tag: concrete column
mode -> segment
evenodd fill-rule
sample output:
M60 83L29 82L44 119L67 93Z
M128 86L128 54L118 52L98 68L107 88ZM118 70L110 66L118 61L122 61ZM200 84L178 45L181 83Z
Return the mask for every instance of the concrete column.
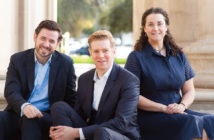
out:
M0 75L5 75L5 73L9 63L9 59L12 54L19 51L34 47L33 37L34 31L37 26L42 20L46 19L57 20L57 0L7 0L5 1L1 1L0 4L0 15L2 18L0 29L1 46L0 49Z
M135 43L137 39L138 39L140 34L141 22L142 14L145 9L144 7L145 5L145 1L143 0L137 0L139 1L133 0L133 31L134 43Z
M48 19L53 19L51 20L57 21L57 0L47 0L47 4L48 8L47 15Z
M213 44L214 40L213 41L214 35L214 29L213 24L214 26L214 20L213 16L214 12L213 4L214 4L213 0L199 0L198 4L200 8L200 11L198 12L199 16L199 32L200 30L199 34L200 36L199 40L203 40L202 39L208 43L209 44Z
M24 49L26 49L34 47L33 37L34 31L35 29L42 20L48 19L55 20L56 22L57 16L56 10L57 8L57 0L38 0L34 1L30 0L24 0L24 8L25 12L24 17L24 23L25 27L24 30L25 35L24 36Z
M16 37L17 35L17 28L16 19L17 5L16 1L12 0L8 0L6 1L2 1L0 5L0 15L1 19L0 34L1 45L0 50L0 74L5 72L5 71L7 68L10 56L13 52L17 50L17 45L18 41Z
M188 19L186 16L185 22L187 20L186 24L190 24L183 28L184 33L179 32L182 37L179 38L180 43L184 48L185 53L186 53L193 68L196 74L195 81L195 86L201 88L214 88L214 39L213 41L214 35L214 29L213 27L214 23L214 19L210 17L212 17L214 13L214 10L212 6L213 2L212 0L201 0L197 1L191 0L181 5L185 5L187 6L183 8L185 9L189 9L189 14ZM185 17L185 13L183 16ZM178 38L177 35L176 38Z
M185 43L189 42L193 42L197 40L199 35L199 31L198 28L199 24L198 23L199 13L199 9L198 2L194 0L187 0L189 1L183 0L178 0L176 1L169 1L169 12L168 10L170 21L170 29L173 35L173 36L176 40L176 42L185 42Z

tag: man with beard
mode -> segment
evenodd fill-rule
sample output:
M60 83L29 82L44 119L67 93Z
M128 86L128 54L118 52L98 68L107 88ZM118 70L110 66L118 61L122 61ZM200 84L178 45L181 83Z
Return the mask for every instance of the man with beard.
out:
M25 51L17 53L11 56L6 78L6 81L4 94L7 101L8 105L5 110L0 112L0 140L15 140L13 139L32 140L49 139L48 134L49 128L51 124L50 111L50 106L57 101L64 101L73 106L75 101L76 93L76 86L75 82L76 78L73 65L73 62L71 58L60 53L56 49L60 43L62 38L61 30L59 26L56 22L49 20L43 20L38 26L35 31L34 35L35 49L29 49Z

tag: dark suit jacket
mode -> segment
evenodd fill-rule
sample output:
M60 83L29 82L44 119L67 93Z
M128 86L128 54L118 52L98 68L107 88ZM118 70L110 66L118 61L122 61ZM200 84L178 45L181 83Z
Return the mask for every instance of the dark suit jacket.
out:
M135 140L139 139L140 135L139 134L136 120L137 112L137 105L139 97L139 80L132 74L126 70L122 68L116 64L114 64L111 72L107 81L103 92L101 98L95 120L95 123L86 127L83 127L83 132L86 139L93 139L93 134L95 130L99 127L106 127L114 130L124 135L125 135L131 139ZM92 106L93 98L93 90L94 84L93 79L95 68L81 75L78 82L77 98L77 102L75 108L76 110L82 117L87 123L91 117Z
M34 49L30 49L25 51L17 53L11 56L6 78L6 81L4 94L7 101L8 105L5 110L14 111L19 115L21 110L21 105L27 101L34 87L34 74L35 68ZM63 100L73 106L75 102L76 92L76 78L73 65L73 60L67 56L55 51L52 55L50 67L49 78L48 93L48 97L50 105L57 101Z

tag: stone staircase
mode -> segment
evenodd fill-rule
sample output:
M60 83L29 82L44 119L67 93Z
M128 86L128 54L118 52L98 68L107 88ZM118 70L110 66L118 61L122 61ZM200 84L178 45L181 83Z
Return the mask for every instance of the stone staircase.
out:
M191 107L190 107L191 109L206 113L210 113L214 114L214 89L196 89L196 93L195 100Z
M0 72L0 109L1 111L4 107L5 109L6 103L6 102L3 95L4 91L5 81L5 72Z
M206 113L210 113L214 114L214 89L196 89L196 95L195 100L193 104L190 108L194 110ZM3 95L5 83L5 78L6 72L0 72L0 110L4 109L7 104L5 100ZM95 67L93 66L95 65L87 64L76 64L74 65L77 77L81 74L88 70Z

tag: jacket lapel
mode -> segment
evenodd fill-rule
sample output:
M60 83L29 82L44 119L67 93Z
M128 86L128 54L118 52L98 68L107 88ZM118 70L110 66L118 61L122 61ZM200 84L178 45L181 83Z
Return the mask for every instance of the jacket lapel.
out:
M86 95L88 95L87 99L88 97L87 107L86 111L87 109L87 116L90 116L91 117L92 106L93 102L93 95L94 87L94 83L93 76L94 78L95 69L93 69L90 74L89 81L87 82L88 84L86 86L88 90L89 91L85 91L89 93Z
M31 51L27 54L27 58L24 59L27 59L28 63L27 64L27 77L28 81L29 95L29 97L31 92L32 92L34 86L34 82L35 68L34 52L34 49L30 50Z
M114 63L112 69L112 70L109 76L103 91L100 101L98 109L97 117L99 114L99 113L106 101L113 86L117 76L118 68L119 68L117 64Z
M54 83L57 73L58 68L57 68L59 65L59 60L57 58L58 56L56 52L55 51L52 55L50 67L49 78L49 83L48 94L50 98L50 95L52 92L53 87Z

